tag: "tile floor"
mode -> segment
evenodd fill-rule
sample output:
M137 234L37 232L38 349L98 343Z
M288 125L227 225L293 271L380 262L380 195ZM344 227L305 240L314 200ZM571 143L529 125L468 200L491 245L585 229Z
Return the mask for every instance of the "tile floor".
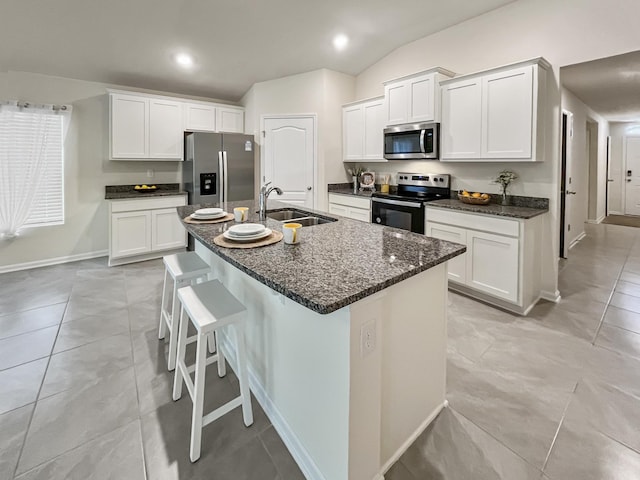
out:
M107 269L101 259L0 275L0 479L199 479L294 480L304 478L259 406L254 402L255 424L245 429L238 409L204 429L202 459L194 465L188 461L188 429L191 404L186 395L176 403L170 397L171 376L165 371L164 348L156 337L163 265L157 261ZM563 298L560 304L540 303L526 319L503 312L458 295L450 294L449 322L448 397L450 404L388 472L385 480L502 479L547 480L640 479L640 229L611 225L587 225L588 236L572 249L570 259L562 262L559 282ZM237 383L232 373L220 380L211 368L207 380L207 409L222 403L236 393Z

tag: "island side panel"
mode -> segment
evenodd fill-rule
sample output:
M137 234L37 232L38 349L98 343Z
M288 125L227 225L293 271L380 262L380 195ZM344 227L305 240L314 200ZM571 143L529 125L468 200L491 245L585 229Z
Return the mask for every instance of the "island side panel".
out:
M200 243L196 241L196 252L213 267L216 276L248 309L246 328L248 363L252 390L308 479L348 480L349 430L349 342L350 328L348 307L326 315L321 315L286 298L221 259ZM233 350L234 340L223 335L224 345Z
M385 311L390 312L382 319L381 422L381 466L386 469L394 462L437 415L445 404L446 387L447 299L447 263L445 262L391 287L385 291Z

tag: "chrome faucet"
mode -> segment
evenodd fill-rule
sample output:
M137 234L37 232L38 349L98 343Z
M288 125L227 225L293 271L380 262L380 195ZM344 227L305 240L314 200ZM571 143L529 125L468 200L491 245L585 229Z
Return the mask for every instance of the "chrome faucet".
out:
M282 190L278 187L268 187L271 183L270 181L261 187L259 198L259 216L260 220L266 220L267 201L268 197L274 189L279 196L283 194Z

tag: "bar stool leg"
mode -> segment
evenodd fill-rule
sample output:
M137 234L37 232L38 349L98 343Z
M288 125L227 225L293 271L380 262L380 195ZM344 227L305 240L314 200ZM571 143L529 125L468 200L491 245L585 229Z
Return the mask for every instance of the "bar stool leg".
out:
M240 393L242 397L242 404L243 420L245 425L249 426L253 424L253 416L251 402L250 390L248 384L248 375L246 361L246 350L243 326L236 324L234 328L236 334L237 350L238 380L239 378Z
M177 339L177 335L175 335L176 329L178 325L179 299L178 301L177 293L178 289L189 283L175 280L174 283L174 287L172 299L172 311L170 320L171 326L171 333L169 341L168 366L168 371L174 371L176 363Z
M194 388L191 434L190 458L193 463L200 458L201 449L202 423L206 365L206 358L207 354L206 349L207 339L205 335L198 332Z
M164 314L167 298L167 281L169 274L168 270L165 267L165 272L163 286L160 313L159 335L158 336L159 339L163 339L166 334L166 324L164 318Z
M186 372L186 367L184 362L187 338L187 318L188 318L183 307L180 314L177 354L177 367L175 373L173 391L172 397L175 402L180 399L182 394L183 378L183 366Z
M216 353L217 347L217 340L215 332L210 332L207 336L208 349L209 353L213 354Z

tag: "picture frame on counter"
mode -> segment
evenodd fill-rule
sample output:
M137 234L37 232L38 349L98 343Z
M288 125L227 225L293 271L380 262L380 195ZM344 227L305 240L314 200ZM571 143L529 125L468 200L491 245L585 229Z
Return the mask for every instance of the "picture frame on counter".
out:
M375 172L363 172L360 177L360 191L368 190L375 191Z

